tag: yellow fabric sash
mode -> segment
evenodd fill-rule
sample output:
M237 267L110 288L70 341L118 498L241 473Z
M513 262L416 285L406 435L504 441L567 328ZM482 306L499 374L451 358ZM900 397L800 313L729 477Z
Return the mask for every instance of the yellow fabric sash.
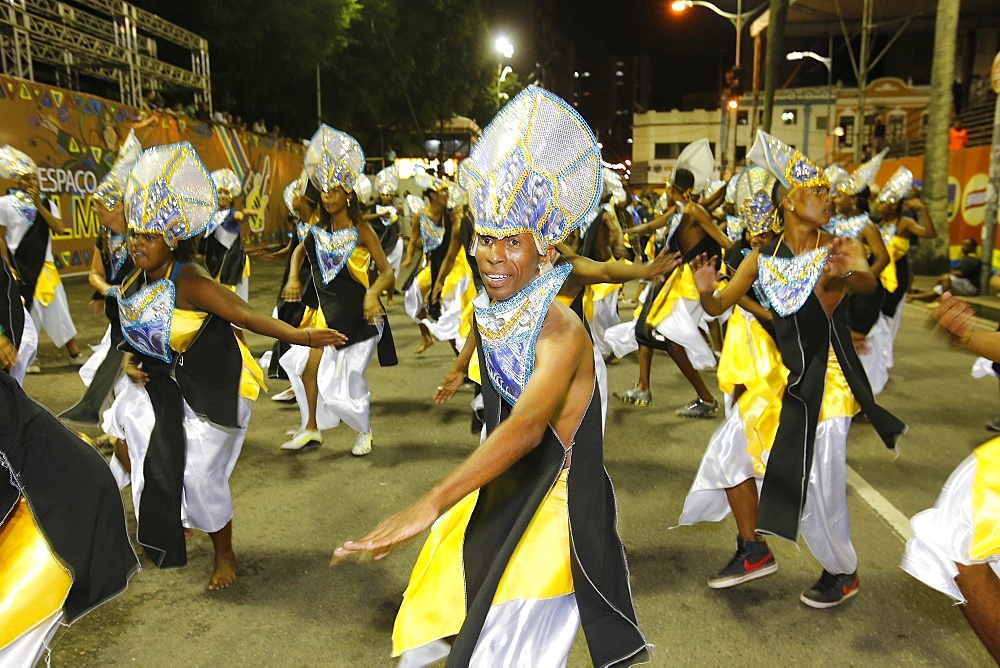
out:
M71 575L52 552L30 513L28 505L22 496L17 502L13 511L0 527L0 649L61 609L69 592L72 582Z
M182 353L190 346L206 317L207 313L190 310L175 308L171 322L170 341L171 349ZM240 380L239 395L252 400L256 400L261 389L266 389L263 377L263 373L255 359L242 341L233 333L240 350L243 367Z
M907 254L910 244L908 239L896 235L891 238L887 248L890 260L889 263L880 275L881 282L887 292L894 292L898 287L898 278L896 270L896 262Z
M251 265L249 255L245 259L245 263L243 273L243 278L249 278L251 274Z
M695 301L700 300L700 295L694 283L693 276L689 265L684 263L676 268L656 297L650 308L647 318L647 323L650 328L654 328L671 313L677 299L684 299Z
M61 285L61 279L53 262L44 262L38 278L33 298L43 306L48 306L54 298L56 286Z
M973 560L981 561L1000 554L1000 436L977 448L975 452L976 462L976 469L972 492L973 522L973 539L970 548L970 555Z
M738 401L748 443L747 452L751 455L756 475L763 476L766 467L762 460L764 451L770 451L778 427L784 391L787 384L787 369L782 364L749 388ZM829 351L823 399L818 421L839 417L849 417L855 415L861 408L850 389L832 345Z
M355 248L348 260L347 267L355 281L366 288L370 287L368 271L371 261L371 257L368 249L359 244Z
M392 657L403 652L458 633L464 623L466 602L462 551L465 531L478 497L477 490L465 497L435 522L415 564L394 625ZM534 600L552 598L574 592L570 561L570 545L566 482L568 473L564 470L537 510L508 563L493 600L494 606L512 600Z

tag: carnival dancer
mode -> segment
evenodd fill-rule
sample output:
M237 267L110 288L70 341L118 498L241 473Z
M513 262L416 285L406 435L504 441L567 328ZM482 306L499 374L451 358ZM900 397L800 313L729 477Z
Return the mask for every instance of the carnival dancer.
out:
M460 220L448 206L450 182L429 174L423 168L417 168L414 179L423 190L427 203L415 195L407 195L407 203L411 213L411 230L406 252L402 265L409 273L403 284L404 302L406 313L420 328L421 342L413 353L420 354L436 342L424 320L437 320L441 314L441 301L433 295L433 288L437 283L445 258L453 248L452 239L460 224ZM418 259L418 244L422 252Z
M19 384L23 383L27 367L33 363L37 349L37 334L32 320L23 302L19 277L6 246L3 242L3 235L0 235L0 369L10 374Z
M219 198L218 211L214 214L202 237L201 248L206 268L212 277L231 289L245 301L249 299L248 281L250 273L250 262L242 244L241 225L248 215L257 214L253 209L235 209L233 205L242 192L242 185L238 176L229 167L212 171L211 175Z
M912 534L908 540L902 561L902 569L926 585L947 595L960 605L966 619L995 661L1000 662L1000 550L1000 535L997 530L1000 525L1000 438L994 438L978 448L955 469L944 485L933 507L914 515L911 521ZM945 292L933 314L954 345L994 361L1000 361L1000 332L975 332L976 316L964 300Z
M300 326L333 327L347 338L347 342L314 351L297 344L282 356L281 364L289 376L299 406L301 419L299 428L280 447L284 450L298 450L311 443L323 443L322 430L334 428L342 421L358 433L351 452L356 457L371 453L370 398L365 373L378 344L380 363L385 366L395 364L395 350L379 295L395 285L392 269L371 226L362 219L356 184L364 168L364 154L356 139L324 124L315 133L306 152L305 167L310 183L321 193L319 215L301 244L293 252L290 272L282 294L286 301L301 300L307 307ZM306 258L311 268L311 287L305 292L297 276ZM378 278L369 285L369 262L378 267Z
M385 520L361 540L346 542L334 552L335 559L365 553L381 558L434 524L415 568L395 623L393 652L408 665L429 665L448 655L448 665L563 665L581 621L594 666L629 665L648 660L645 641L636 620L623 548L617 533L615 500L603 463L599 407L590 340L580 319L553 299L571 267L549 269L555 245L598 203L600 151L590 130L568 103L531 85L498 113L471 151L467 181L477 229L476 256L486 289L476 300L476 322L489 434L480 447L460 466L412 506Z
M707 181L707 172L702 168L703 180L696 182L694 173L683 165L695 167L701 162L711 165L712 160L707 141L700 140L684 161L678 160L678 166L669 188L674 204L662 217L628 231L638 236L661 227L667 231L662 243L673 251L679 251L685 260L664 283L651 286L633 323L623 323L608 330L607 338L620 358L631 347L638 347L639 365L637 384L625 391L613 395L623 402L643 407L651 404L650 376L654 349L665 350L698 395L693 401L675 411L679 417L706 418L715 415L718 410L718 403L700 375L699 369L715 367L716 357L699 328L703 314L691 276L689 261L701 254L718 255L720 248L728 250L733 244L714 222L705 209L694 201L695 194ZM627 327L634 325L634 343L629 341Z
M747 158L768 170L788 192L778 194L778 205L785 224L781 237L751 253L726 286L716 292L716 270L707 255L694 261L694 278L706 312L717 315L734 304L758 279L772 311L777 343L788 377L772 447L763 463L766 467L757 516L757 532L797 541L800 531L813 555L823 566L822 576L799 597L804 604L817 608L833 607L858 592L857 557L850 540L846 498L846 433L858 404L887 447L893 448L906 425L877 405L846 328L846 290L873 291L876 281L858 240L832 236L822 231L834 211L827 178L807 157L760 130ZM839 410L820 421L825 393L837 394Z
M373 211L365 215L365 219L369 221L379 238L380 242L393 270L394 274L398 274L402 262L404 242L399 229L400 209L400 203L398 202L399 178L398 168L393 164L377 172L373 185L377 196ZM392 293L387 295L387 303L392 304Z
M867 250L871 272L882 281L882 273L890 259L880 232L869 216L870 187L889 149L884 150L849 173L841 168L828 167L826 173L831 182L831 190L836 212L825 229L834 236L845 236L858 239ZM886 293L880 281L872 294L852 293L847 296L848 324L854 344L875 396L881 393L888 379L888 368L886 364L886 346L890 345L888 327L879 319Z
M186 564L185 527L209 532L215 552L215 565L207 587L212 591L230 586L236 578L236 559L232 543L233 504L228 482L245 438L251 403L263 385L260 369L234 332L233 326L296 343L320 347L344 342L344 336L333 329L299 329L253 311L239 296L213 279L201 264L196 263L197 239L215 213L216 195L210 176L188 142L146 149L131 170L125 192L125 210L135 271L115 292L126 353L124 367L131 382L104 415L103 430L124 443L128 458L114 457L111 466L122 487L130 483L138 522L138 540L159 568L178 567Z
M920 197L912 197L913 179L912 171L901 165L881 189L876 201L876 214L881 232L890 255L890 262L883 274L883 281L887 294L882 313L891 334L886 354L888 367L892 368L894 361L893 343L900 327L904 300L908 292L911 278L908 257L911 242L916 238L935 238L937 234L933 221Z
M739 299L729 320L718 368L719 387L726 395L727 419L712 435L684 505L677 525L684 526L704 521L721 521L732 511L737 527L737 550L732 560L707 582L712 589L726 588L774 573L778 566L762 535L757 533L758 485L763 476L762 459L766 450L770 449L787 374L773 337L772 313L757 285ZM728 227L742 227L742 237L726 256L725 272L732 277L746 257L763 245L773 241L782 228L772 197L778 181L760 166L752 165L741 172L733 196L738 222Z
M33 322L33 330L44 330L57 348L66 348L71 366L82 366L88 357L81 353L76 338L76 329L71 317L64 287L54 263L51 245L50 230L62 235L66 231L55 203L40 195L36 164L28 155L8 145L0 148L0 177L13 180L16 187L8 194L0 197L0 234L19 279L22 298ZM35 363L26 368L29 373L39 373L40 367ZM43 224L35 225L40 217Z
M123 197L129 173L141 154L142 148L135 136L134 131L130 131L112 168L92 193L93 209L101 225L88 278L90 285L95 289L94 300L102 309L109 322L104 336L80 371L80 376L87 388L78 403L59 415L62 419L96 425L101 423L101 415L114 399L113 391L127 381L122 372L123 351L116 346L122 341L118 323L118 307L114 297L114 288L135 270L127 244L127 224L125 220Z
M61 624L72 624L95 607L124 591L129 578L140 567L129 541L121 497L102 457L26 394L8 374L0 370L0 464L4 471L0 481L0 666L39 666L48 644ZM0 358L9 342L0 336Z

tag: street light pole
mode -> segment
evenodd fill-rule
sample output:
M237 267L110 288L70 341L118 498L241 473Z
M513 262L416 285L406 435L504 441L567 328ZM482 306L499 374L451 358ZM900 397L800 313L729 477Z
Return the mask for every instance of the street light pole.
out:
M826 68L828 72L827 81L827 117L826 140L826 153L825 160L828 165L830 161L832 122L832 97L833 93L832 84L832 36L831 38L829 56L825 57L810 51L794 51L786 54L786 60L791 61L801 60L804 58L810 58L823 64Z
M728 20L735 27L736 35L734 65L734 72L740 68L741 58L741 37L744 21L751 19L765 8L768 3L764 2L759 6L746 12L743 11L743 0L737 0L737 9L736 13L724 11L712 3L705 0L674 0L671 4L672 10L680 12L695 6L703 7ZM722 106L723 121L721 137L722 151L720 159L720 171L725 172L727 165L726 149L729 142L726 136L730 121L730 115L732 108L726 100ZM738 129L734 124L733 132L734 158L735 160L735 147L737 143L736 133Z

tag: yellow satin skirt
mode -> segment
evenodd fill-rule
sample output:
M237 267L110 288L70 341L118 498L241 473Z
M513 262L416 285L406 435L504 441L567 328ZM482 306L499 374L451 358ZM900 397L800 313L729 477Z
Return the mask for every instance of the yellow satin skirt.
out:
M1000 438L995 438L975 450L976 469L972 492L972 501L973 539L970 548L970 556L976 560L984 560L1000 554Z
M393 657L436 640L456 635L464 624L466 607L463 560L464 534L478 497L478 490L466 496L435 522L415 564L395 622L393 634ZM509 601L553 598L573 593L574 589L570 564L570 545L566 482L568 470L563 470L556 483L543 500L514 551L493 599L493 604L498 605Z
M28 505L22 496L18 501L13 511L0 528L0 648L5 647L20 636L62 609L72 583L71 574L53 554L30 512Z

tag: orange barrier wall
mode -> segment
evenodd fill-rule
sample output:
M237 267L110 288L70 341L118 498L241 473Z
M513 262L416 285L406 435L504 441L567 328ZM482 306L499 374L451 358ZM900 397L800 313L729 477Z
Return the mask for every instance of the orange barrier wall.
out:
M9 144L32 156L39 168L39 190L58 204L68 233L53 237L53 251L57 267L64 276L88 272L99 225L89 195L114 163L118 147L133 127L143 148L182 141L190 141L210 171L229 166L245 183L239 205L261 212L250 219L243 241L249 247L284 241L287 228L287 212L281 197L284 187L301 173L304 148L299 142L271 138L167 114L147 112L94 96L0 75L0 145Z

